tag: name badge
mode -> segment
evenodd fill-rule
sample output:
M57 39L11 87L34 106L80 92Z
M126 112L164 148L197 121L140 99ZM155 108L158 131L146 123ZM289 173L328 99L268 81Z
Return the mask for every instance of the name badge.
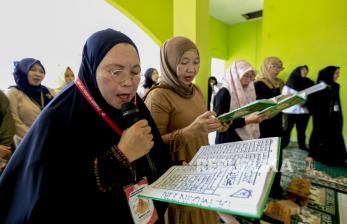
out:
M333 108L334 113L335 112L338 112L339 110L339 105L337 104L335 104Z
M146 178L144 176L138 183L124 187L124 191L126 195L127 199L131 212L134 223L139 224L151 224L155 223L158 219L158 215L153 202L151 199L143 198L139 198L138 195L147 185L148 187L148 182Z

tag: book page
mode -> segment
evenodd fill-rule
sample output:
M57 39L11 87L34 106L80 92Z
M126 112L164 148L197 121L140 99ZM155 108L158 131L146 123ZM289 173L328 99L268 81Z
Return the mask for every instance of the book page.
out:
M315 85L305 89L299 92L298 91L298 95L302 95L306 96L315 92L317 92L326 88L327 86L328 85L324 82L321 82Z
M272 117L283 110L290 107L295 105L301 103L305 102L305 96L301 95L295 94L279 101L277 104L277 105L267 108L262 111L261 111L258 113L263 115L263 114L267 116Z
M142 196L173 203L205 208L235 214L248 214L249 216L258 217L260 207L263 202L264 196L267 191L270 187L269 177L270 171L270 166L277 166L278 144L278 138L267 138L247 141L222 144L202 147L188 166L175 166L171 168L160 178L141 193Z

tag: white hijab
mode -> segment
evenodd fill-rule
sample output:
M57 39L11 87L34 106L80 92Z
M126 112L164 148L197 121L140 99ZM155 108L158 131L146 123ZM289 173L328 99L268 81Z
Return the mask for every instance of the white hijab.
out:
M230 102L230 111L238 108L256 100L256 95L253 81L251 81L247 87L243 87L240 81L243 75L250 71L254 71L255 75L255 69L247 62L243 60L237 60L232 63L230 67L225 74L224 78L225 84L224 82L224 87L228 89L231 97ZM234 129L243 141L244 140L257 139L260 135L259 124L248 124L241 128Z

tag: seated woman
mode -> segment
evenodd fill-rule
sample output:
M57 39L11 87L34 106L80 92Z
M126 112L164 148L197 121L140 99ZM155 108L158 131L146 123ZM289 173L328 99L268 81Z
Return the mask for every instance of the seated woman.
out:
M43 109L52 99L55 94L55 91L41 84L45 76L45 69L39 60L32 58L26 58L14 63L14 70L13 74L16 85L9 88L5 92L9 100L11 113L15 123L16 131L14 138L15 145L18 145L21 140L25 135L37 117Z
M254 85L254 80L256 75L255 70L249 63L243 60L236 60L231 65L224 77L225 82L222 88L218 92L215 98L214 111L219 115L241 107L256 100L256 97ZM259 123L266 118L264 115L258 115L254 113L244 118L239 118L233 121L226 132L217 132L215 142L216 144L237 141L254 139L259 138L260 134L258 122Z

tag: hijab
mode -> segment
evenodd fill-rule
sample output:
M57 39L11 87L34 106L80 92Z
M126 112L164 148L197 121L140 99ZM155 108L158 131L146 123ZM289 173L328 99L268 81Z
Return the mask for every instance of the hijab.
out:
M228 90L231 97L230 102L230 111L231 111L254 101L256 100L256 94L254 84L252 80L247 87L243 87L240 80L247 72L252 71L256 73L254 68L247 62L243 60L237 60L232 63L230 67L227 71L224 77L225 82L224 87ZM234 129L242 140L247 140L259 138L260 134L259 128L259 124L248 124L241 128Z
M131 183L133 179L131 171L112 158L100 164L100 169L104 182L114 184L115 188L112 192L102 194L96 191L96 177L94 173L95 158L110 158L104 155L109 152L110 148L119 142L120 137L110 126L93 108L83 96L77 86L73 83L63 90L41 113L12 156L0 179L0 223L20 223L29 222L42 223L59 222L51 218L58 219L60 223L70 217L72 222L96 222L97 218L102 223L108 220L115 220L114 211L119 211L126 223L130 223L132 219L122 187L113 183ZM106 54L111 48L120 43L128 43L136 48L131 39L122 33L111 29L107 29L95 33L89 37L84 46L82 56L82 60L78 76L99 106L119 128L123 130L127 129L127 123L123 117L121 111L108 105L101 94L96 81L96 69ZM147 119L153 135L154 146L148 154L149 158L145 156L136 161L136 165L142 169L135 169L139 177L147 176L149 183L159 176L151 170L156 169L159 175L166 169L169 158L159 132L148 110L139 97L137 97L137 105L142 117ZM57 212L59 209L59 217L51 216ZM60 137L63 132L65 137Z
M323 69L320 70L318 75L317 82L318 83L322 81L323 81L328 85L330 85L334 83L334 74L336 70L340 68L341 67L333 66L328 66Z
M276 77L272 77L270 74L270 70L274 65L278 65L282 66L282 62L279 58L275 57L266 57L264 61L262 65L261 64L261 69L260 74L257 80L257 81L261 81L265 83L270 89L278 89L279 87L281 90L284 84L282 80Z
M154 81L153 81L152 77L152 73L157 70L153 68L148 68L150 69L147 69L144 75L145 79L145 81L143 85L144 88L149 88L153 86L153 85L157 83Z
M33 100L41 106L45 106L49 103L52 98L52 96L49 91L47 87L43 85L35 86L31 85L28 80L28 74L31 68L36 64L40 65L45 73L46 73L44 68L40 61L36 59L32 58L25 58L17 62L16 60L14 63L14 69L13 74L16 84L15 88L16 88L24 92L27 96ZM41 102L42 97L43 98L43 102Z
M300 91L305 89L313 85L314 83L313 81L306 77L302 77L301 73L301 69L305 67L308 71L309 70L307 65L301 65L303 66L299 66L293 70L288 79L285 85L297 91Z
M179 95L184 98L191 98L193 95L195 87L196 88L193 84L189 86L182 84L179 79L176 72L176 68L185 52L192 49L196 50L199 55L199 52L196 46L192 41L184 37L178 36L172 38L168 40L161 46L160 51L160 61L161 75L159 83L159 87L166 88L170 89L175 92Z

